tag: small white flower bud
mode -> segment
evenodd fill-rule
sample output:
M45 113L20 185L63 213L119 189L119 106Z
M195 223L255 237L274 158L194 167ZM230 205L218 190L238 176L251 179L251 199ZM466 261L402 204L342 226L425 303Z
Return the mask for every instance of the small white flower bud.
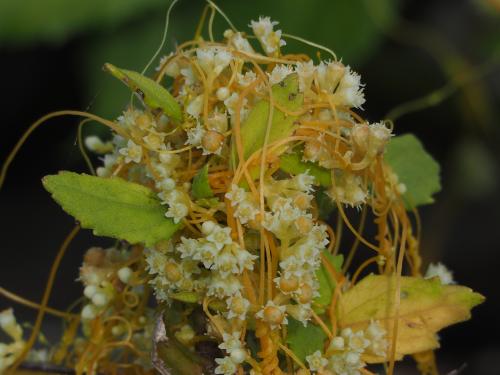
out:
M117 325L112 327L111 331L114 336L118 336L122 334L123 334L124 330L122 326L121 325Z
M230 94L230 90L226 87L220 87L216 92L217 99L220 101L223 101L228 98Z
M233 350L232 351L230 355L230 356L233 361L234 362L238 364L243 363L245 360L247 356L247 355L246 351L240 348L238 348Z
M337 350L344 350L344 345L345 345L343 337L338 336L333 338L329 346L330 349Z
M210 234L215 228L215 223L212 221L207 221L202 224L202 232L206 235Z
M124 284L128 284L131 279L133 272L129 267L122 267L124 268L120 268L117 273L118 277Z
M81 312L81 316L83 320L91 320L95 318L97 314L97 313L95 306L88 304L84 306Z
M94 285L89 285L85 287L83 292L84 296L90 299L95 295L97 291L97 287Z
M94 305L99 306L105 306L109 301L109 300L106 294L100 292L96 292L91 299Z
M15 325L16 325L16 320L14 316L13 311L12 309L8 309L3 311L0 313L0 327L5 330Z

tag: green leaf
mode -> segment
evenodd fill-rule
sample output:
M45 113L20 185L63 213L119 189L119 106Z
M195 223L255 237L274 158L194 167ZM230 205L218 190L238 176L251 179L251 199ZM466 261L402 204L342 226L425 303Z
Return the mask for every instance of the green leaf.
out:
M200 294L196 292L183 291L181 292L173 293L169 295L172 299L182 302L187 303L198 303L201 299L201 298Z
M269 101L263 99L257 103L241 126L241 138L243 149L243 155L246 160L255 152L263 148L266 135L270 106ZM298 74L290 74L281 82L272 86L273 101L280 106L291 112L296 111L303 105L303 94L299 93ZM296 127L295 122L297 116L287 115L275 107L273 110L273 116L269 133L268 144L284 138L290 136ZM234 140L233 139L232 152L232 163L236 166L237 152Z
M318 280L319 284L319 296L315 298L313 304L316 312L323 313L328 306L331 302L336 285L335 280L332 279L326 267L322 263L321 266L316 272L316 276ZM338 272L340 272L343 261L343 255L338 255L334 256L325 250L322 254L325 256L334 269Z
M315 177L315 184L320 185L324 187L330 187L332 184L331 173L328 169L321 167L316 163L302 161L302 153L297 151L296 152L286 153L280 156L280 169L287 173L295 175L307 172L311 175Z
M398 335L396 341L396 357L400 359L407 354L412 354L437 348L439 344L436 333L444 327L470 319L470 309L484 301L484 297L468 288L463 286L453 285L443 285L438 277L430 279L426 279L414 277L400 277L400 301L398 313ZM396 314L395 303L396 280L395 276L377 275L372 274L366 277L345 293L339 301L338 314L338 321L340 328L350 327L354 331L366 328L372 319L379 321L388 333L387 340L391 342L393 335L393 327ZM363 356L365 361L372 363L386 361L385 357Z
M287 342L294 353L302 362L305 362L305 357L313 353L318 350L323 351L323 347L324 341L327 337L323 330L319 327L311 323L309 323L306 328L301 322L289 317L288 320L288 327Z
M44 177L43 184L65 211L76 218L83 228L93 229L95 235L111 237L128 241L133 244L138 243L144 243L148 246L152 246L161 240L167 240L180 228L180 224L176 224L164 216L165 209L152 191L144 186L123 180L119 178L103 178L63 171L58 174Z
M420 141L413 134L406 134L392 138L386 147L385 160L388 164L398 176L400 181L406 185L407 191L403 196L407 209L421 205L434 203L433 195L441 190L440 179L440 169L439 165L427 152L423 147Z
M165 88L155 81L136 72L118 68L111 64L107 63L103 67L117 78L121 80L135 92L139 94L146 105L152 109L160 109L167 115L177 120L182 120L182 114L180 106L172 95Z
M192 188L192 194L195 199L199 199L210 198L214 196L213 192L209 184L208 177L208 163L202 168L200 169L193 179Z
M102 31L116 32L117 27L121 24L135 18L142 18L147 13L156 10L163 13L165 9L165 0L91 0L79 1L57 0L43 0L43 4L38 0L24 0L20 1L0 1L0 44L10 44L18 47L23 44L42 41L61 44L74 35L100 29L99 38L106 38L106 34Z

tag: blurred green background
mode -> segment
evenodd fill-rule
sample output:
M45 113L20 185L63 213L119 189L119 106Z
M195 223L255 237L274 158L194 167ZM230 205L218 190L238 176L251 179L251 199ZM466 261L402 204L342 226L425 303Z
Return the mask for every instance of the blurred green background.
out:
M467 363L466 374L497 374L500 367L499 319L500 307L496 275L500 266L500 200L499 196L500 140L500 0L255 0L251 1L219 0L218 4L240 30L248 30L248 22L260 15L270 15L285 32L301 36L332 48L342 61L361 73L366 89L365 117L376 122L406 103L422 97L434 105L401 116L395 123L396 134L412 132L419 136L429 151L442 165L443 191L439 194L435 205L422 208L424 236L422 246L426 262L441 260L454 271L456 280L488 296L486 304L474 310L474 320L444 331L439 359L444 374ZM2 161L29 124L50 111L67 108L86 110L108 118L117 118L129 98L128 89L101 70L106 61L129 69L142 70L161 42L168 0L0 0L0 54L2 105L0 155ZM55 119L35 133L14 163L0 198L1 255L0 284L33 300L39 300L55 250L73 223L41 188L40 177L62 169L85 170L75 143L77 119ZM51 304L61 309L81 294L81 287L74 282L84 249L95 242L89 232L80 235L63 263ZM175 6L164 53L192 37L205 3L200 0L182 0ZM314 49L290 42L285 51L315 53ZM218 16L214 27L219 37L227 25ZM17 306L23 318L30 319L34 313ZM0 299L0 308L11 304Z

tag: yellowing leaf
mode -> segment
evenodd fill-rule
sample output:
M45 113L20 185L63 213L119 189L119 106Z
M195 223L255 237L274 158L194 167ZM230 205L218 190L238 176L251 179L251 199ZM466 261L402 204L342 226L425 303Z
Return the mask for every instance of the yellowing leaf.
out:
M413 134L406 134L392 138L387 146L384 158L398 176L400 181L406 185L407 192L403 195L407 209L421 205L434 203L433 195L441 190L440 180L440 169L439 165L426 151L419 140Z
M320 167L317 163L309 162L302 161L302 153L298 152L294 152L290 153L286 153L280 156L280 169L288 173L296 175L307 172L316 178L314 182L316 185L320 185L324 187L329 187L332 185L331 172L325 168Z
M412 354L440 347L436 334L441 328L470 319L470 309L484 301L484 297L468 288L463 286L453 285L442 285L439 278L427 279L412 277L401 277L401 295L398 318L398 333L396 343L396 358L400 359L407 354ZM343 294L339 302L338 313L338 321L340 328L350 327L355 331L366 328L372 319L378 321L387 330L389 343L393 336L393 327L396 314L394 301L396 286L396 280L395 276L375 275L369 275ZM382 362L384 358L372 356L364 356L364 360L371 363Z
M243 149L243 155L246 160L255 152L262 148L264 144L268 123L270 104L268 100L262 100L257 103L241 126L241 138ZM290 112L295 112L299 110L303 103L303 94L299 93L298 77L297 74L291 74L282 81L272 87L273 102ZM273 110L273 116L269 133L268 144L287 137L293 133L297 116L285 114L275 106ZM232 154L232 163L236 166L237 155L235 142L233 139Z
M209 184L208 177L208 163L202 168L200 169L193 179L192 188L192 194L195 199L200 199L213 197L213 192Z
M182 120L182 114L180 106L172 95L165 88L155 81L136 72L118 68L111 64L107 63L104 66L112 75L121 80L135 92L139 94L146 105L152 109L160 109L167 115L177 120Z
M181 226L164 216L165 209L152 191L144 186L123 180L119 178L103 178L63 171L58 174L44 177L43 184L65 211L76 218L83 228L93 229L94 234L125 240L131 243L144 243L149 247L161 240L168 240Z

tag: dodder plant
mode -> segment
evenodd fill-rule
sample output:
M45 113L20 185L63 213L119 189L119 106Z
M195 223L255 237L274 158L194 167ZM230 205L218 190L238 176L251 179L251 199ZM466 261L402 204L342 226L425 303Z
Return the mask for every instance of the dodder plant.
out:
M79 313L61 312L46 305L59 260L78 229L74 230L62 247L41 305L39 313L31 338L26 342L11 310L1 313L0 324L14 341L0 346L0 370L17 367L31 350L45 312L60 316L67 322L60 343L46 352L46 362L72 368L78 373L151 373L155 367L161 374L370 374L370 364L383 364L392 375L395 361L413 354L422 373L437 373L432 352L439 344L436 333L444 327L470 318L470 308L482 302L483 297L454 282L442 265L433 266L425 278L421 271L418 218L415 206L432 202L432 194L439 190L438 166L412 135L393 137L391 123L369 123L358 114L365 101L359 75L336 59L332 51L274 29L277 23L263 17L249 23L254 35L247 35L231 26L220 41L214 40L210 22L208 41L199 34L162 59L153 79L106 63L105 69L122 81L140 98L140 104L132 102L115 122L71 110L51 114L32 127L29 133L45 119L63 114L80 115L100 122L113 130L113 139L107 143L90 136L85 143L89 149L104 156L95 176L66 172L44 177L43 184L62 208L95 234L120 240L112 249L91 248L86 252L79 275L84 287L84 301ZM286 38L296 38L333 55L331 60L315 61L307 55L282 53ZM351 262L359 247L368 258L356 269ZM377 234L368 237L363 233L367 221L373 221ZM352 243L342 238L343 231L353 233ZM363 272L375 264L376 274ZM152 307L150 293L158 303ZM208 9L220 11L212 3Z

